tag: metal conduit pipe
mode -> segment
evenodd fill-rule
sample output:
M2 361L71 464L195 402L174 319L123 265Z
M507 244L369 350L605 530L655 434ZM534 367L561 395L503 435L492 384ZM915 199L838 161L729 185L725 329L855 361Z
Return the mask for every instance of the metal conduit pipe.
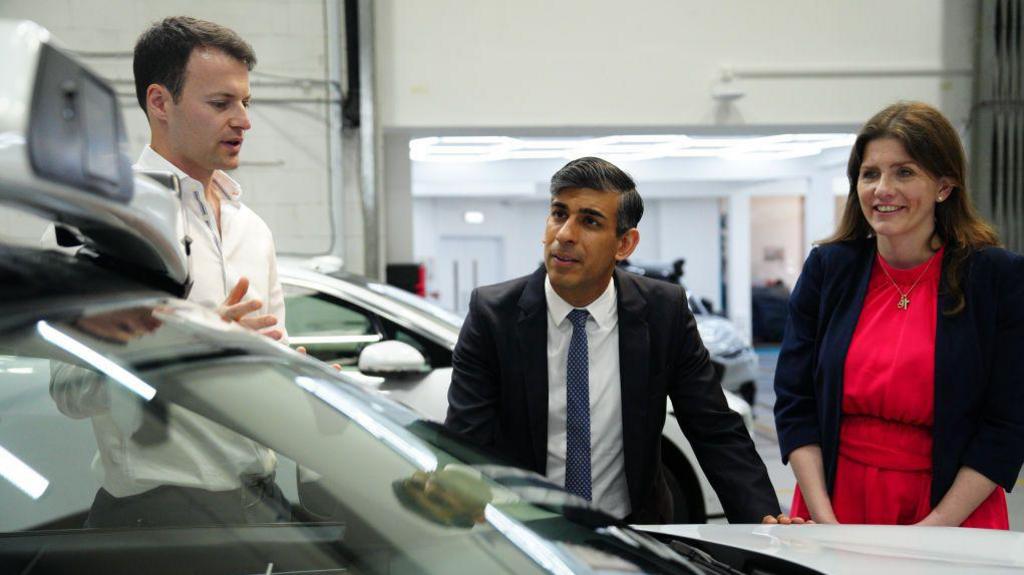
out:
M343 128L344 69L345 55L343 33L343 0L324 0L324 11L326 34L326 60L329 94L327 138L329 167L328 180L328 190L331 200L329 204L331 208L332 234L329 254L344 260L344 205L343 140L342 136Z
M384 280L383 257L383 221L381 216L379 183L380 179L379 164L380 142L375 103L376 88L375 84L374 17L374 0L346 0L350 2L357 2L358 19L359 81L360 183L364 222L364 274L379 280Z

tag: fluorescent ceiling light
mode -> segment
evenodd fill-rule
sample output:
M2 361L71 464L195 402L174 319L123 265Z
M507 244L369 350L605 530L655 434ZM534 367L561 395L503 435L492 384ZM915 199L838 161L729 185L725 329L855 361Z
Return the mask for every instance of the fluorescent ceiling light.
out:
M478 211L465 211L464 214L464 222L471 224L483 224L485 220L485 217L483 213Z
M35 371L33 367L13 367L5 369L0 369L0 372L3 372L15 374L33 374Z
M692 137L684 135L620 135L595 138L515 138L499 136L474 136L418 138L410 141L410 160L421 162L450 163L473 163L525 159L572 159L585 156L599 156L612 161L639 161L666 158L702 157L734 160L740 159L779 160L817 155L828 149L852 146L855 140L855 134L824 133L820 134L787 134L751 137Z
M0 446L0 475L33 499L38 499L46 490L49 484L48 480L2 446Z

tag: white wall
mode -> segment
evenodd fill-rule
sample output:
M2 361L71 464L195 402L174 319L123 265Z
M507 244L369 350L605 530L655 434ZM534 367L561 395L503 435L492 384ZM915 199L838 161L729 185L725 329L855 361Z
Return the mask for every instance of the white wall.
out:
M438 243L442 236L479 237L497 237L502 239L504 271L504 279L509 279L530 273L540 265L543 259L542 239L548 204L546 200L518 201L477 198L413 198L414 259L427 267L427 294L445 297L444 302L448 302L451 294L437 294L439 281L438 274L449 271L437 269L439 260ZM485 219L484 224L467 224L462 215L469 210L483 212Z
M383 208L386 214L384 220L385 232L387 236L386 257L388 263L414 263L413 213L412 194L412 166L409 160L409 138L396 134L384 136L384 164L391 167L383 177Z
M428 265L428 292L439 292L440 275L450 271L438 269L438 262L443 259L439 244L441 236L500 238L503 248L503 267L501 281L531 273L542 261L543 247L541 242L548 206L547 199L503 200L479 198L415 198L414 203L415 259ZM682 256L687 259L685 282L693 293L710 299L718 309L721 305L721 250L717 240L719 233L719 200L715 198L697 199L658 199L645 201L645 213L640 224L641 241L631 260L665 263ZM483 225L468 224L462 219L466 210L481 211L486 218ZM445 303L451 302L451 294L438 293L436 298Z
M790 290L794 286L805 258L804 247L804 198L800 196L768 196L751 198L750 212L751 216L751 280L755 286L764 286L768 281L781 280ZM771 258L767 257L769 251L774 252ZM781 255L781 259L774 258Z
M765 161L667 158L621 164L634 178L647 206L640 224L641 241L632 261L668 263L680 256L687 259L685 282L693 294L710 299L717 310L727 307L729 316L748 336L751 323L750 296L752 282L765 280L769 271L751 270L753 255L762 256L764 242L782 239L787 261L772 276L784 271L784 279L791 287L813 242L830 234L834 226L834 179L842 178L848 150L835 149L816 156L772 162ZM540 245L534 252L530 246L539 239L548 196L547 179L565 162L561 160L514 160L510 161L454 164L413 162L412 175L416 259L430 264L440 258L435 243L441 229L476 229L478 233L505 238L507 278L530 272L540 259ZM803 208L793 212L762 215L752 203L783 198L792 203L794 196ZM493 225L468 226L460 220L467 209L501 211L502 221ZM725 214L728 228L726 270L722 270L721 214ZM538 208L524 214L513 206L537 204ZM518 264L514 262L524 254L509 251L520 245L529 256ZM727 302L722 301L722 284L727 284ZM535 235L523 236L521 229L536 230Z
M332 236L328 185L327 108L325 103L285 103L268 101L275 99L327 99L327 90L315 81L326 78L324 7L322 0L250 0L243 2L196 0L170 0L146 3L134 0L6 0L0 3L0 18L21 18L33 20L48 28L70 50L124 53L115 58L85 58L86 62L105 78L116 82L128 127L133 160L148 142L148 125L134 97L130 54L138 35L152 22L167 16L184 14L207 19L232 28L253 45L259 62L252 79L254 102L251 112L253 128L247 136L240 168L231 174L243 185L243 201L263 217L274 233L279 251L294 253L322 253L329 249ZM9 236L32 242L39 238L43 225L38 219L5 210L0 213L0 228ZM285 81L283 86L268 85L264 82L278 80L259 73L311 79L311 83Z
M855 127L885 104L904 97L934 102L960 124L966 117L970 99L970 76L839 78L816 73L857 69L968 70L972 67L973 3L969 0L861 0L857 2L722 0L641 0L626 4L610 0L379 0L377 6L378 102L381 125L388 133L525 132L605 134L619 132L749 133L754 126ZM244 184L246 201L268 221L283 252L314 253L326 251L334 235L343 245L350 264L361 267L362 218L356 197L344 199L345 230L330 229L326 104L281 104L265 101L274 98L327 98L321 83L285 82L285 86L269 86L259 72L323 80L326 76L324 0L162 0L2 0L0 17L31 18L50 28L70 49L129 52L138 34L150 22L171 14L191 14L231 26L254 45L260 61L254 76L253 128L243 153L243 166L233 174ZM386 206L391 233L386 242L389 260L405 259L412 250L404 224L410 219L403 174L398 173L395 197L406 205ZM753 71L769 69L804 76L768 79L739 77L734 85L746 95L726 110L710 96L724 69ZM134 103L131 84L120 83L134 155L147 142L144 116ZM681 177L705 182L744 179L743 168L718 160L705 162ZM477 166L481 181L507 183L509 193L546 197L542 184L514 182L499 165ZM645 198L661 189L676 191L679 185L652 165L622 165L643 183ZM2 232L35 241L41 227L38 221L0 211ZM88 60L106 78L130 80L130 57ZM667 244L664 215L645 220L645 237ZM388 151L383 185L404 160L400 143ZM821 237L825 219L808 220L805 244ZM787 177L807 170L777 161L773 177ZM828 178L812 180L811 191L828 189Z
M721 210L719 198L687 198L683 199L662 199L652 203L660 215L660 261L668 263L680 257L686 258L684 283L693 295L711 300L716 310L720 310L722 306L721 295L722 274L721 266L722 258L720 239L721 232L720 219Z
M938 105L960 123L968 117L971 76L835 78L820 73L857 69L968 70L972 67L974 3L968 0L859 0L855 2L810 0L687 0L642 0L626 3L615 0L431 0L390 0L379 3L377 41L382 123L389 128L572 127L706 126L719 124L774 125L858 125L879 109L897 99L919 99ZM734 85L746 94L730 109L720 109L710 95L724 68L736 70L767 69L806 75L801 78L739 78Z

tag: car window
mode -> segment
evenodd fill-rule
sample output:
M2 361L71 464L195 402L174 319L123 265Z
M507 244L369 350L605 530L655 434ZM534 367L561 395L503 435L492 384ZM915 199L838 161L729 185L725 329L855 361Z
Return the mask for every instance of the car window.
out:
M71 323L38 323L0 341L0 509L0 531L36 534L18 544L31 552L15 572L98 570L119 549L145 564L159 557L171 561L172 551L186 552L198 572L218 563L227 572L277 572L328 569L382 572L451 572L455 559L477 571L494 570L496 556L514 572L537 572L537 565L511 545L478 536L494 529L483 521L483 508L500 488L478 475L461 473L453 457L413 444L415 437L397 425L348 407L356 400L322 378L316 367L298 371L276 361L259 362L200 338L168 312L146 311L96 313ZM34 566L30 556L45 548L47 555ZM0 545L0 565L13 565ZM423 493L436 479L445 485ZM437 477L431 471L451 469Z
M306 288L284 283L286 314L286 324L291 344L304 346L310 355L322 360L347 366L355 365L363 348L382 339L372 314L328 295Z
M359 306L313 289L285 283L286 322L293 345L304 345L310 354L324 361L340 363L343 367L354 366L362 349L369 343L383 339L396 340L410 345L420 352L432 368L451 366L452 361L450 348L423 334L366 310ZM378 325L383 332L378 338L368 340L366 330ZM401 308L421 316L421 312L404 304ZM406 293L411 298L417 297Z
M70 419L59 412L48 391L52 365L48 359L19 354L4 350L0 356L0 457L5 481L0 481L0 500L4 511L0 515L0 529L4 532L43 528L81 527L84 521L81 511L88 508L99 484L91 468L96 445L89 419Z
M0 333L0 537L11 545L0 544L0 565L15 572L129 572L141 565L186 565L194 572L369 572L414 573L485 572L529 573L557 563L564 572L613 566L619 571L637 571L655 564L634 550L523 495L534 492L542 502L562 502L571 497L520 470L498 467L521 492L491 478L486 459L465 456L457 439L450 438L368 389L338 381L333 369L280 353L275 347L192 307L166 302L148 307L91 310L68 321L40 321Z
M89 525L88 510L97 504L100 489L104 486L117 495L132 494L168 472L167 468L154 468L144 451L133 447L146 441L148 414L111 384L109 379L91 367L59 360L21 355L2 355L0 359L0 457L18 470L5 475L9 482L0 483L0 498L5 512L0 515L0 532L47 529L78 529ZM277 483L287 501L296 501L295 463L288 458L276 455L277 469L283 472ZM198 421L199 429L224 431L220 426L174 406L175 418ZM126 445L117 445L118 431L137 424L138 428ZM173 462L173 448L166 446L158 449ZM192 445L182 434L177 443ZM245 450L256 446L247 441Z

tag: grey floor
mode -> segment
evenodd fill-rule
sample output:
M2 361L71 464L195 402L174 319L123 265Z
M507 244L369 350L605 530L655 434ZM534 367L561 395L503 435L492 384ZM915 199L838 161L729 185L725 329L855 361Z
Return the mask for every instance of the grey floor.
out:
M772 481L784 511L788 510L793 496L793 491L796 483L788 466L783 466L780 459L776 437L772 411L775 398L773 387L774 370L777 357L777 347L760 347L758 351L760 366L757 397L755 408L755 444L768 469ZM1015 531L1024 531L1024 475L1018 478L1015 490L1007 496L1011 529Z

